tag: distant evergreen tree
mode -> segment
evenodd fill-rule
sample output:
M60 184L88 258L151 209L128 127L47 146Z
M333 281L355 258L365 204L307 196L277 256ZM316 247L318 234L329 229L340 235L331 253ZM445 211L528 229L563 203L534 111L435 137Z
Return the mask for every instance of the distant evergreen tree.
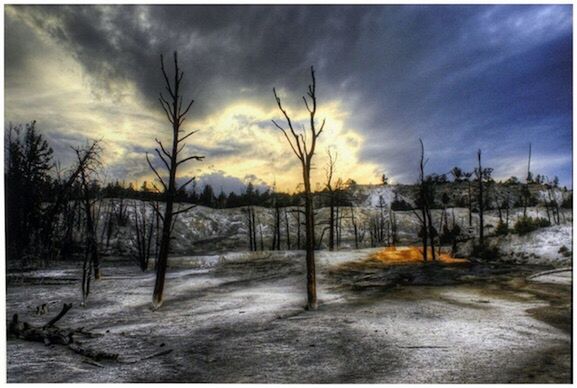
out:
M239 196L235 193L234 192L230 192L227 199L226 204L227 207L232 208L239 207L241 203Z
M6 160L5 181L6 229L8 253L10 258L20 259L36 234L40 227L43 215L41 203L49 200L52 187L52 181L50 174L54 167L52 149L42 135L36 131L36 122L34 121L24 126L9 127L6 142Z
M199 203L203 206L210 207L214 207L216 198L215 197L214 192L212 188L213 187L208 184L206 184L201 194L199 199Z
M226 207L227 203L227 197L222 188L221 189L219 196L217 198L217 207L221 209Z

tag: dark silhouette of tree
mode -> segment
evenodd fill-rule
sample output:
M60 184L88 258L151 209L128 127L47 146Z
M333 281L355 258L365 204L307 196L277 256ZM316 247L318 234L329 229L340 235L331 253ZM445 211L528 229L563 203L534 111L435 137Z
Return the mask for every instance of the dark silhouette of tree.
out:
M381 178L381 182L383 186L388 185L388 182L389 178L386 174L382 174Z
M226 205L227 197L222 188L216 200L216 202L217 208L221 209L226 207Z
M159 217L150 217L147 212L149 204L144 201L133 201L132 212L135 230L135 234L133 239L134 245L133 255L139 267L143 271L148 270L150 258L153 254L152 245L153 238L155 234L156 225L155 224Z
M466 180L468 189L468 221L469 227L472 227L472 185L471 178L473 174L472 172L468 172L464 173L464 179Z
M425 175L425 166L427 162L424 158L425 154L423 140L419 139L421 147L421 154L419 166L419 181L417 201L417 208L420 209L420 215L416 210L414 212L421 224L420 236L422 240L423 252L423 260L428 262L428 247L430 244L431 250L431 259L435 261L436 257L434 240L437 234L436 230L433 225L430 208L434 200L434 180L431 176L427 177Z
M85 249L83 266L82 287L82 305L85 305L90 291L90 282L93 273L95 280L99 280L101 276L100 269L100 255L96 231L96 218L94 213L95 191L90 182L97 173L97 169L102 166L99 159L102 151L98 141L94 141L92 144L84 148L74 148L78 162L79 175L82 194L82 203L84 214L85 230L84 228Z
M327 167L325 171L326 179L325 187L328 192L329 198L329 242L328 246L330 251L334 251L335 247L335 237L336 221L335 216L336 194L335 190L336 188L333 184L333 180L335 169L336 161L338 157L338 154L333 155L330 150L327 151L329 159Z
M528 160L527 174L526 181L527 184L533 183L533 175L531 172L531 159L532 149L532 145L533 144L529 143Z
M491 180L492 168L482 168L481 158L482 154L480 148L477 153L478 165L474 172L477 179L478 189L478 196L477 200L479 208L479 243L482 248L484 245L484 211L487 206L487 202L485 198L485 187L484 182L488 182Z
M50 175L54 167L52 157L53 153L52 149L42 135L36 129L36 122L34 121L24 126L9 126L6 141L6 161L7 167L5 171L6 195L5 199L6 219L6 230L8 257L11 259L20 260L24 257L26 250L30 254L31 241L37 237L42 225L45 214L42 208L42 203L49 200L52 182Z
M160 92L159 100L168 120L172 126L172 145L168 151L159 139L154 139L159 147L154 149L158 157L162 162L168 173L168 183L160 174L157 169L152 163L147 153L146 158L149 165L161 185L165 203L164 214L161 214L159 207L155 208L163 223L157 266L156 280L153 295L153 308L157 309L162 305L165 280L173 223L177 215L188 211L196 205L185 207L174 211L174 203L177 192L185 187L193 181L194 177L189 179L177 188L176 181L178 168L187 162L194 160L201 161L205 156L187 156L179 159L185 145L184 141L197 132L194 130L184 135L181 127L194 101L193 99L183 108L183 99L180 88L184 73L179 68L177 55L174 51L174 77L172 83L164 66L164 59L162 54L160 58L162 74L164 78L166 91L169 93L168 100Z
M450 171L450 174L453 176L454 182L459 183L464 179L464 174L461 168L460 168L456 166Z
M311 74L312 82L308 88L308 95L310 102L303 95L303 99L310 118L310 122L309 126L310 136L305 137L306 131L297 133L287 112L283 107L274 87L273 92L279 109L285 118L288 129L280 125L273 120L274 125L281 130L294 153L301 162L303 178L305 203L305 221L307 280L307 308L313 310L317 308L316 278L314 253L315 247L315 227L313 205L313 198L310 179L311 168L317 140L324 128L325 119L318 128L315 119L317 109L316 88L316 82L314 69L311 65Z
M203 189L202 193L200 195L199 199L199 203L203 206L209 207L213 207L216 201L216 198L214 194L214 191L211 185L207 184L206 184Z

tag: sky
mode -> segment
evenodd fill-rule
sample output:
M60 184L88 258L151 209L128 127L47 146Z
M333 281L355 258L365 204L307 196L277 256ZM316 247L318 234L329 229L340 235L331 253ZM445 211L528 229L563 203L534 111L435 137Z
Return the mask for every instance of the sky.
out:
M313 186L324 183L328 149L337 156L335 176L363 183L378 183L384 172L392 183L414 183L418 177L419 137L424 141L427 160L426 173L447 173L454 165L470 171L475 166L477 149L482 149L484 166L494 168L494 177L526 176L528 146L532 144L532 173L559 177L562 185L572 186L572 5L470 5L290 6L96 5L41 6L7 5L5 9L5 127L34 120L64 166L74 162L71 147L81 145L92 139L102 139L104 168L100 179L141 182L154 179L145 159L146 152L154 154L154 137L168 143L172 132L157 98L164 87L160 64L160 54L170 57L176 49L184 73L183 94L195 101L184 124L184 130L200 130L188 140L184 153L205 156L204 160L189 163L178 172L182 180L196 175L199 187L209 182L216 190L240 191L246 183L294 192L301 181L300 163L271 119L283 122L272 92L274 86L295 123L306 126L307 115L302 99L310 82L310 66L314 66L317 80L318 120L327 119L314 156Z

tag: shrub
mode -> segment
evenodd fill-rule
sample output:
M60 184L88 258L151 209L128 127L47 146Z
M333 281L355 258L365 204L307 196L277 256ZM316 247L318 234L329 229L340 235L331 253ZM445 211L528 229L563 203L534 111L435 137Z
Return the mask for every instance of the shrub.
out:
M451 228L447 225L443 225L443 231L440 237L440 242L443 246L443 244L453 243L461 234L461 229L458 224L454 224Z
M495 246L491 247L488 246L474 245L471 255L472 257L481 259L487 261L498 259L500 257L500 253L499 249Z
M543 218L535 218L526 216L528 217L522 217L515 223L514 228L515 233L522 235L533 231L539 228L546 227L551 225L547 219Z
M509 233L509 228L508 230L507 224L502 221L499 221L495 230L495 233L497 236L506 235Z
M571 257L572 255L571 249L570 251L564 244L558 251L562 256L567 257Z
M394 211L401 211L412 210L413 208L408 202L402 199L395 199L395 200L391 202L391 209Z

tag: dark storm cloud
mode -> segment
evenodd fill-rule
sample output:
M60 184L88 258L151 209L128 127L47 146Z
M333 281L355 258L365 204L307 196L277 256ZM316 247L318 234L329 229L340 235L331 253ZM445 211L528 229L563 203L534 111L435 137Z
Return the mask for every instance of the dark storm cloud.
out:
M150 104L156 106L158 93L163 88L159 65L159 53L165 53L167 65L172 60L171 52L179 50L181 64L186 72L185 79L197 102L195 108L197 113L206 114L225 105L230 99L245 98L270 101L273 84L287 88L307 86L308 78L307 70L311 63L317 62L314 53L319 50L336 58L347 53L344 49L354 44L358 36L363 17L370 10L363 8L317 7L194 6L16 6L17 11L51 36L67 46L105 90L113 80L131 80L136 82L144 98L148 99ZM325 38L335 36L339 43L327 51L324 47Z
M351 113L347 124L361 131L366 140L361 155L364 160L381 164L393 176L409 182L415 176L419 137L423 137L430 159L430 171L443 172L455 165L472 166L476 148L483 148L489 162L497 167L501 160L523 156L530 141L543 158L571 153L572 101L572 6L495 6L26 6L14 6L18 14L66 46L94 78L96 91L115 93L114 81L132 80L150 109L158 109L156 98L162 87L157 55L178 50L184 68L187 85L195 101L194 114L200 117L217 112L231 102L242 99L272 106L271 90L273 86L284 88L296 98L303 93L308 82L308 67L313 63L317 68L320 101L338 98ZM7 71L21 62L22 49L7 44ZM560 175L570 185L570 163L564 163L541 173ZM208 154L227 153L229 149L217 151L203 150ZM9 18L7 28L15 24Z

